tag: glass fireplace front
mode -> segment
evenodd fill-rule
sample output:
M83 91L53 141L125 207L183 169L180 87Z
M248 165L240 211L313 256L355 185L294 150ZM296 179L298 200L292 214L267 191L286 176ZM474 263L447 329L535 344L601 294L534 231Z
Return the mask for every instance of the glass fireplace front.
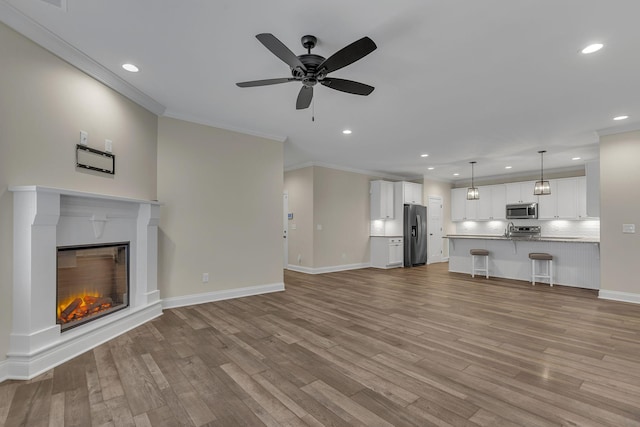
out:
M129 242L100 245L95 245L64 247L57 247L57 296L56 309L57 323L61 325L62 331L75 327L125 308L129 306Z

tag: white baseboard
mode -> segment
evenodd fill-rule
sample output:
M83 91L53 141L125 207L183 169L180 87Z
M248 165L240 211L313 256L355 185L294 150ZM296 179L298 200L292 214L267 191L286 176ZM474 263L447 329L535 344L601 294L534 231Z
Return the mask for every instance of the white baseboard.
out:
M358 269L367 268L371 267L370 263L361 263L357 264L340 265L325 267L314 268L294 265L290 264L287 267L287 269L298 272L309 274L320 274L334 272L344 271Z
M640 304L640 294L636 293L631 293L615 291L599 290L598 298L602 299L618 301Z
M0 362L0 383L1 383L6 380L9 379L9 364L7 360L6 359L1 361Z
M162 305L163 309L174 308L224 300L237 298L257 295L285 290L284 283L275 283L273 284L259 285L240 288L223 290L197 294L168 298L162 299Z
M29 380L67 361L155 318L163 314L159 302L155 302L145 307L134 309L125 309L109 316L110 320L98 319L86 325L82 325L84 329L78 328L68 332L67 336L61 336L60 340L43 349L30 353L7 353L7 360L0 362L0 378L22 380ZM7 376L2 376L5 371Z

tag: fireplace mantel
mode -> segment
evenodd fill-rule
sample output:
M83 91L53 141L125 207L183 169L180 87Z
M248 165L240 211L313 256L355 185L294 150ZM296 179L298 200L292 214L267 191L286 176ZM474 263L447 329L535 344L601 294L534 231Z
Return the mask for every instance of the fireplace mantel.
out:
M9 379L29 379L55 366L162 314L161 302L157 285L157 232L160 206L158 202L38 186L17 186L8 188L13 194L14 213L13 260L13 314L9 350L7 357ZM56 299L56 247L63 246L99 244L130 241L130 306L112 315L101 318L63 333L56 321L55 303Z

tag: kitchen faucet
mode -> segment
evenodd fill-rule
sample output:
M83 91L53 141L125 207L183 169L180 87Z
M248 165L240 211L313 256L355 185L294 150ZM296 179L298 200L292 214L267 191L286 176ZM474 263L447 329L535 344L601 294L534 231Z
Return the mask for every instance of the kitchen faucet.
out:
M509 222L505 231L505 237L511 237L511 235L512 231L515 226L513 222L511 222L513 221Z

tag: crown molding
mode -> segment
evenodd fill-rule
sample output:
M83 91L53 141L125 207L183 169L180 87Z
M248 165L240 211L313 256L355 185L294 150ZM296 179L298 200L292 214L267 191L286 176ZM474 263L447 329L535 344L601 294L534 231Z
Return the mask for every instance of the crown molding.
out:
M635 122L624 125L610 127L602 129L596 131L599 137L606 136L623 133L636 131L640 130L640 122Z
M177 111L168 110L161 116L165 117L172 118L198 124L235 132L249 135L272 140L279 142L284 143L288 136L270 134L253 130L236 127L193 115L176 112Z
M107 86L156 115L162 115L165 110L164 106L133 86L111 71L46 28L27 16L17 9L3 0L0 0L0 21L19 33L93 78Z
M422 176L411 177L388 174L373 171L357 169L319 162L307 162L286 167L285 166L284 172L288 172L314 166L337 170L347 172L356 173L364 175L398 181L410 181L423 179Z

